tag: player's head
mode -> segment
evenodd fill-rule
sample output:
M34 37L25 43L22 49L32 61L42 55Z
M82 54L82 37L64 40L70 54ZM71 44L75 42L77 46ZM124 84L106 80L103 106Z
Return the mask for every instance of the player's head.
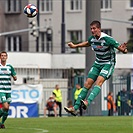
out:
M0 51L0 56L1 62L6 62L8 56L7 52L3 51L1 53Z
M6 51L2 51L1 53L0 51L0 57L1 55L2 54L6 54L7 56L7 52Z
M101 35L101 23L99 21L95 20L96 21L92 21L90 25L91 31L93 36L98 37Z
M101 28L101 23L99 21L95 20L91 22L90 26L91 26L95 25L97 28Z

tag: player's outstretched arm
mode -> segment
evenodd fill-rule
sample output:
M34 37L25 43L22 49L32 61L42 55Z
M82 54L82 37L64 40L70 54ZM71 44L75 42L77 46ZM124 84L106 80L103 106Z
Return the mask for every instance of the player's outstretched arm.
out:
M121 44L118 48L118 50L126 54L128 52L127 47L127 43L125 43Z
M86 42L78 43L80 44L75 44L71 42L68 43L68 46L71 48L83 47L87 47L90 46L87 40Z

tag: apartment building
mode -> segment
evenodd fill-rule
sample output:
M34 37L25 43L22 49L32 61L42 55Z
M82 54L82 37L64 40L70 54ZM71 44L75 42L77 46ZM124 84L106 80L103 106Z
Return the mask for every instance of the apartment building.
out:
M56 69L63 69L57 72L59 78L63 77L64 73L64 69L67 69L67 71L72 68L76 71L81 71L82 73L85 67L85 63L81 68L81 63L77 63L75 66L73 61L70 61L68 54L72 54L71 56L75 55L71 53L77 53L78 57L78 53L85 54L85 48L79 49L72 49L68 48L66 44L64 44L65 50L65 54L61 54L62 49L62 45L61 41L62 37L62 31L61 27L64 23L65 29L65 43L70 41L77 42L86 41L86 35L85 31L86 31L85 23L87 19L85 15L86 9L86 0L64 0L64 4L62 0L4 0L0 0L0 12L1 10L0 17L1 17L0 22L0 33L25 29L28 29L30 26L29 22L36 21L36 26L42 27L38 31L38 36L33 36L28 32L22 32L15 34L7 34L0 37L0 50L5 50L12 53L21 52L28 52L27 57L23 56L27 61L29 58L29 54L33 55L39 53L41 54L45 54L44 59L42 58L41 62L45 62L42 67L42 63L36 65L35 63L37 59L32 56L30 61L34 60L33 61L32 65L25 67L31 69L36 68L37 71L40 67L40 78L50 78L54 77ZM128 21L132 16L133 0L101 0L101 15L102 29L107 33L113 36L117 40L121 43L125 42L128 40L131 33L132 25ZM11 62L16 59L18 61L14 63L16 68L20 69L19 72L21 84L30 74L31 76L31 71L28 70L28 72L24 70L22 75L20 70L26 66L25 61L23 63L20 56L14 56L17 54L13 54ZM24 15L23 10L24 6L28 4L28 3L32 3L36 5L39 9L39 13L37 17L33 18L28 18ZM58 59L57 61L57 65L54 59L57 55L60 60L64 62L64 65L58 65ZM49 74L49 70L54 72ZM39 77L34 75L32 78ZM62 13L64 9L64 15L63 17ZM61 21L64 16L64 21L65 22ZM49 39L48 37L49 33L51 35ZM47 65L48 62L51 65ZM47 69L47 75L45 73ZM62 10L63 3L64 7ZM15 58L20 58L19 60ZM68 59L69 61L64 61ZM38 72L34 72L38 74Z
M30 27L29 22L36 21L36 26L42 27L38 31L38 36L34 36L30 35L30 32L22 32L15 34L9 34L0 37L0 50L3 50L15 52L26 51L33 52L56 53L61 53L62 46L61 42L62 36L62 31L61 27L63 23L64 25L65 43L70 41L77 42L85 41L86 39L85 34L86 36L85 29L86 31L85 23L87 18L85 17L86 11L86 0L70 0L64 1L64 9L62 8L63 4L62 0L23 0L0 0L0 7L1 11L0 18L1 16L0 25L0 33L12 31L25 29ZM126 42L129 38L132 31L132 25L127 21L132 17L133 13L133 0L101 0L101 17L102 27L103 31L113 36L117 40L121 43ZM27 18L23 13L23 7L29 3L32 3L38 6L39 12L38 16L34 18ZM84 49L71 50L64 44L65 49L65 53L70 53L77 52L84 53ZM48 38L49 31L51 35L49 39ZM64 10L64 14L62 14L63 10Z
M132 34L132 32L131 32L133 27L129 21L130 20L133 14L133 0L102 0L101 3L101 15L102 29L114 37L115 39L121 43L126 42L129 40L130 34Z
M17 34L13 34L12 31L16 31L24 29L27 29L28 25L28 19L23 13L23 7L29 2L26 0L0 0L0 34L1 32L0 39L0 50L3 50L15 52L28 51L29 43L28 32L18 32ZM11 34L8 33L11 32Z
M131 0L118 0L120 1L114 0L101 0L101 19L102 27L103 31L107 33L112 36L121 43L126 42L129 38L132 30L132 25L128 22L131 17L132 17L133 11L133 1ZM42 0L44 1L39 1L39 5L40 17L39 22L40 26L46 26L46 29L49 27L52 29L52 40L51 44L48 45L47 40L46 38L47 34L46 30L40 30L39 47L39 51L46 52L52 50L53 53L60 53L61 51L61 39L62 35L61 34L62 14L62 0L56 1L48 0L50 1ZM76 42L78 42L86 40L85 33L86 28L85 25L86 19L90 19L85 17L85 13L86 15L86 0L68 0L66 1L65 2L64 16L65 32L65 42L71 41ZM77 52L77 51L72 51L66 46L65 47L65 53ZM84 54L84 50L80 49L82 50L77 50L79 51ZM54 48L49 48L49 47L53 47ZM92 14L93 16L93 11Z

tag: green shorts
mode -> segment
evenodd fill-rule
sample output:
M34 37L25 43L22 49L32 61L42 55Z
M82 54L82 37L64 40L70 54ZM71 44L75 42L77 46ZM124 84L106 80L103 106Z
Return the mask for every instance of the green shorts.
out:
M100 76L104 77L105 80L109 79L112 74L113 74L114 70L115 64L105 64L101 65L94 63L88 74L88 78L90 78L94 80L95 82L98 76Z
M8 102L10 105L11 101L11 93L6 93L0 92L0 102L3 103Z

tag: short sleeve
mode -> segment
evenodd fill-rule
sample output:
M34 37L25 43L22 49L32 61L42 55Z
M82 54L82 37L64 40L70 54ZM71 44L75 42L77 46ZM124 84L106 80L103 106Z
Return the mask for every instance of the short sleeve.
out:
M11 69L11 75L14 76L16 75L16 72L12 65L10 65Z
M111 37L107 37L106 39L107 43L116 48L117 49L118 48L120 44L115 40Z
M91 44L91 40L93 37L94 36L90 36L89 38L88 36L88 40L89 44Z

